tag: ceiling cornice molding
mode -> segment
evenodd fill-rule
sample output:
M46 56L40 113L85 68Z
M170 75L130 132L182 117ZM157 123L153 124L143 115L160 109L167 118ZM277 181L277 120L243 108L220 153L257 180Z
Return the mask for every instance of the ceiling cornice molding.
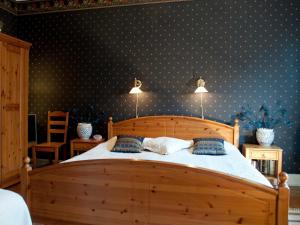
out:
M47 13L68 11L85 10L89 9L102 8L114 7L136 5L154 4L161 3L177 2L181 2L194 1L192 0L46 0L26 1L4 0L0 0L0 8L1 8L17 16L22 15L26 15Z
M14 14L12 15L17 15L17 12L16 3L9 0L0 0L0 8L8 12Z

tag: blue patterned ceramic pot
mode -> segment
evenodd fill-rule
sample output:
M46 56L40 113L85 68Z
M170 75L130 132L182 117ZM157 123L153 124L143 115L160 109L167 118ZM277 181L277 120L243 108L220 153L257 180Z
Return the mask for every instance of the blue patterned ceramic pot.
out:
M83 139L89 139L92 133L92 125L89 123L78 123L77 129L77 133L80 138Z
M263 146L269 146L273 143L274 139L274 133L273 129L260 128L258 129L257 129L256 133L256 137L259 144Z

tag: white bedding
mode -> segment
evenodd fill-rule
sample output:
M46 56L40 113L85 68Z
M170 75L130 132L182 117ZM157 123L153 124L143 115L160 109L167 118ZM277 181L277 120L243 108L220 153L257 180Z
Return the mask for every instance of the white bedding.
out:
M27 206L24 201L22 197L16 193L7 190L1 189L0 190L0 224L3 225L32 225L32 224L29 212Z
M74 157L64 162L64 163L83 160L104 159L132 159L151 160L177 163L191 166L196 167L200 167L209 169L225 173L245 179L258 183L262 184L269 187L273 187L272 186L269 181L257 170L253 167L250 163L240 152L237 148L228 142L224 141L224 145L227 155L216 156L204 155L195 155L190 152L192 151L188 149L184 149L172 154L168 155L161 155L156 153L144 151L141 153L120 153L110 152L114 145L117 138L112 138L106 142L101 144L86 152L80 155Z

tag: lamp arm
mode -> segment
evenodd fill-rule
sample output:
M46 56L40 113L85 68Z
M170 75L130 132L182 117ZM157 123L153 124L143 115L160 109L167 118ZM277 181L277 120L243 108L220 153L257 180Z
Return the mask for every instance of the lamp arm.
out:
M138 92L136 95L136 118L138 118L138 99L139 101Z
M203 105L203 95L204 94L200 93L200 100L201 114L201 118L204 119Z

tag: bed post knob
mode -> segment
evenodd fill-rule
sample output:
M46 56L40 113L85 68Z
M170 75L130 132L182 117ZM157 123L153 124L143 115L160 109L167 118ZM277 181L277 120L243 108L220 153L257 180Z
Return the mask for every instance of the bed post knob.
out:
M234 123L235 126L238 126L239 124L239 119L235 118Z
M279 175L279 187L287 187L288 185L287 184L288 178L288 174L284 172L281 172Z
M113 134L113 118L111 117L109 117L108 126L108 139L112 138Z
M27 156L23 158L23 162L24 162L23 166L21 169L20 177L21 179L21 193L28 206L30 207L30 187L29 189L30 184L29 173L32 169L32 168L30 165L30 158Z
M233 143L238 149L239 147L239 121L236 117L234 121L233 132Z
M30 161L31 161L29 157L27 156L28 157L24 157L24 168L28 170L27 171L31 170L32 169L30 165Z

